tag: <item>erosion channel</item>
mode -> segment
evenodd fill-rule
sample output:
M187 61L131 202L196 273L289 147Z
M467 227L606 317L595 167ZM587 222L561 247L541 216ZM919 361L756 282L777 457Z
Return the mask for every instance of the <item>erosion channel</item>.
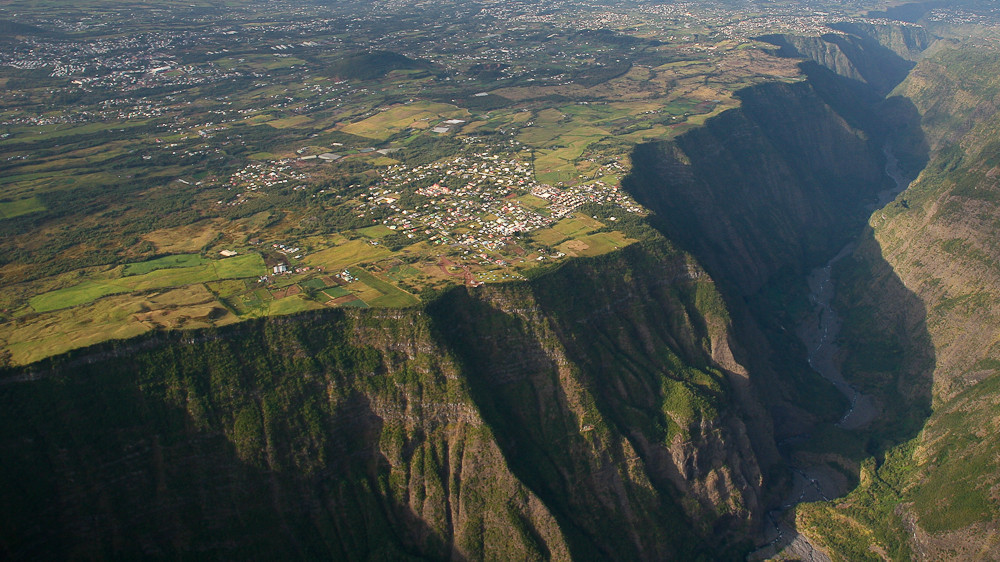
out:
M836 339L840 331L841 321L831 304L835 291L831 278L834 265L852 253L857 244L851 241L823 266L815 269L808 275L809 300L814 309L797 328L797 334L808 350L807 360L811 368L835 386L849 401L850 405L837 424L841 429L856 430L866 428L879 414L879 407L874 397L863 393L845 379L840 369ZM767 514L767 538L770 542L752 555L750 559L763 559L782 552L809 560L830 560L827 556L815 547L786 522L785 512L799 503L815 501L825 501L842 494L827 465L792 466L794 483L790 492L780 507ZM907 187L908 183L904 178L890 146L886 145L883 150L886 158L885 173L894 183L893 187L879 193L877 202L871 209L875 211L885 206ZM780 442L778 447L784 449L805 438L805 434Z

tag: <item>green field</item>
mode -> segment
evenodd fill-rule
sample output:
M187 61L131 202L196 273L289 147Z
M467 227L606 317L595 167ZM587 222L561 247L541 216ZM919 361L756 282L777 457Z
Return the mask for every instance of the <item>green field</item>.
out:
M233 279L253 277L264 275L267 271L262 258L256 254L246 254L225 259L212 261L218 279Z
M587 244L588 248L583 250L577 250L576 253L581 256L594 256L607 253L625 246L633 242L618 232L605 232L603 233L593 234L580 237L575 239L583 243Z
M379 239L393 233L394 231L383 225L376 225L369 227L362 228L355 231L360 234L369 238Z
M331 287L323 290L323 293L328 296L331 300L334 299L351 294L350 291L342 287Z
M36 197L30 197L24 199L0 202L0 219L7 219L32 213L46 210L44 204Z
M34 127L24 131L23 135L13 136L0 142L0 146L17 142L39 142L72 135L79 135L99 132L111 129L126 129L145 125L149 122L147 120L136 121L103 123L93 123L75 126L69 125L52 125L40 127Z
M549 204L548 200L528 194L519 197L516 199L526 207L535 210L545 210Z
M308 123L312 123L312 119L307 116L301 115L268 121L266 124L272 127L279 129L302 126Z
M394 285L383 280L360 268L351 268L350 271L359 281L383 294L373 299L365 299L368 305L379 307L404 307L413 305L419 302L414 296L401 290Z
M315 278L299 283L302 287L319 290L325 289L327 285L323 280L318 278Z
M159 269L178 268L192 267L204 264L209 261L197 254L180 254L178 255L171 255L143 262L126 264L123 271L123 276L143 275Z
M578 214L573 216L562 219L550 228L539 230L532 234L532 239L541 244L549 246L554 246L569 239L578 239L586 234L603 227L603 223L583 214Z
M408 128L415 128L424 129L437 125L440 120L454 118L468 119L469 111L448 104L427 102L415 102L410 104L398 105L363 120L342 127L341 131L360 136L380 140L384 140Z
M536 242L548 246L554 246L567 239L568 236L552 228L539 230L532 234L532 239Z
M595 230L604 226L602 223L588 216L578 214L572 217L568 217L561 220L553 226L553 229L569 237L573 237Z
M393 252L382 246L374 246L363 240L352 240L340 245L308 255L304 261L308 264L313 266L324 267L327 271L336 272L346 267L351 266L363 261L373 261L391 254Z
M294 296L271 301L268 310L268 315L276 315L291 314L304 311L319 309L325 306L312 300L308 299L301 295L292 295Z
M206 287L219 297L222 298L226 298L238 295L244 293L247 289L247 285L243 281L237 280L225 280L216 282L206 283Z
M67 308L87 303L107 295L131 292L175 287L224 279L233 279L263 275L265 271L263 259L254 253L222 260L212 261L191 267L156 269L143 274L107 280L89 280L73 286L44 293L33 297L28 303L37 312L45 312ZM182 259L189 260L193 259L188 256ZM142 266L146 264L133 264Z
M127 292L127 288L106 282L94 281L86 281L74 286L44 293L33 298L29 301L30 306L37 312L46 312L81 305L111 294Z
M393 266L384 275L394 281L402 281L408 278L416 276L420 274L420 271L413 267L402 263L401 265Z
M56 310L48 314L27 318L23 322L0 324L0 338L7 342L13 358L17 363L26 363L76 348L112 339L128 338L148 331L158 326L194 328L228 324L237 321L236 317L228 312L207 318L208 313L221 311L212 294L200 284L138 297L131 295L111 295L71 309Z

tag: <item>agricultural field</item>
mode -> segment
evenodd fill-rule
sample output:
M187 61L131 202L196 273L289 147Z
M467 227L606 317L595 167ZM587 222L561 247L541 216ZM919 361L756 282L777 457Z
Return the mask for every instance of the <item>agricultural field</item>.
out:
M195 267L206 264L207 260L197 254L176 254L143 262L126 264L122 272L122 276L144 275L160 269L181 268Z
M41 44L32 36L15 36L0 54L0 340L17 363L98 341L159 329L183 329L326 307L412 307L452 286L518 280L538 266L611 252L643 237L645 211L617 187L630 170L629 154L635 143L668 139L739 103L734 91L764 81L801 79L794 63L756 48L753 41L724 32L729 20L693 31L689 19L643 15L641 27L613 29L584 18L545 23L496 19L487 24L466 13L428 11L355 21L347 6L320 7L308 14L238 2L213 7L212 23L224 32L205 32L200 7L178 4L178 19L165 22L155 8L136 5L127 18L117 11L77 7L73 17L99 13L66 32L59 2L9 4L47 35ZM615 216L635 218L619 229ZM110 53L135 55L126 64Z
M339 127L341 131L362 137L378 140L385 140L394 135L409 129L427 129L449 119L465 119L469 118L469 112L456 106L438 103L422 102L416 102L388 108L381 110L374 116Z
M309 255L305 261L312 266L321 267L327 271L335 272L363 261L372 261L392 254L388 249L380 245L374 246L367 241L358 239L346 242L340 245Z
M44 211L46 206L36 197L28 197L30 198L8 201L0 201L0 219L8 219L37 212Z
M139 298L128 295L117 295L91 301L81 306L56 310L50 314L27 316L14 321L0 324L0 336L14 363L28 363L48 356L111 339L123 339L156 329L193 328L224 325L238 321L237 317L218 304L213 295L200 284L186 287L148 293Z
M145 263L126 265L123 269L123 276L117 279L87 280L73 286L40 294L30 300L29 304L35 312L46 312L72 307L91 302L101 297L112 294L146 291L197 284L224 279L234 279L260 276L265 273L263 261L256 255L249 255L208 262L195 255L179 255L160 259Z

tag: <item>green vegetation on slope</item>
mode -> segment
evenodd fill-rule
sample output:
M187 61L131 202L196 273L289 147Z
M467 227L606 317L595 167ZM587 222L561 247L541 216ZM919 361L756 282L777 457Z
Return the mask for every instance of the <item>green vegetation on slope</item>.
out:
M365 53L360 53L349 55L329 65L325 71L342 79L352 79L369 80L381 77L394 70L413 70L417 69L426 70L430 68L429 62L412 59L397 53L385 51L376 51Z
M883 414L868 432L869 439L903 443L882 455L863 461L860 487L840 501L800 506L797 519L802 529L840 559L851 560L883 555L895 560L910 560L916 553L929 559L978 559L995 558L1000 508L995 489L1000 486L997 433L1000 352L995 336L1000 319L996 304L1000 298L1000 258L995 241L1000 232L997 177L997 77L1000 73L1000 51L975 45L941 50L920 63L895 93L909 97L922 115L922 125L934 155L908 190L870 217L870 227L854 254L837 266L838 309L846 311L842 335L845 374L857 387L880 398Z
M753 446L735 412L728 376L711 356L728 345L728 317L710 280L661 239L605 256L575 261L524 283L452 289L426 310L327 310L209 330L161 333L79 350L3 374L0 389L0 479L0 543L6 556L175 557L197 552L208 557L387 559L505 556L528 560L602 557L606 559L732 557L746 551L750 522L756 515L760 474ZM700 455L697 467L680 466L672 459ZM78 498L69 504L50 503L56 496Z

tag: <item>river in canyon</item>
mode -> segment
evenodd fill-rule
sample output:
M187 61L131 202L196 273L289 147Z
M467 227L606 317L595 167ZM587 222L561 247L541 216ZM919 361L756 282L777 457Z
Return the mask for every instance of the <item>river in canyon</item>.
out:
M850 430L863 429L879 415L879 406L874 398L861 392L847 381L841 372L836 341L842 322L831 305L835 294L832 272L835 264L851 254L857 245L851 241L823 266L813 270L806 279L810 290L809 299L813 310L798 326L796 333L807 349L807 359L810 367L835 386L849 401L849 407L837 423L839 427ZM794 478L792 489L781 506L767 514L766 533L767 544L749 556L750 560L766 559L777 555L819 562L829 561L828 557L785 521L785 512L800 503L829 500L845 493L845 478L829 466L823 464L812 466L795 466L791 468ZM909 185L898 166L898 161L887 144L883 149L886 159L885 174L894 181L892 186L878 193L878 200L869 208L873 212L884 207ZM778 445L791 445L798 437Z

